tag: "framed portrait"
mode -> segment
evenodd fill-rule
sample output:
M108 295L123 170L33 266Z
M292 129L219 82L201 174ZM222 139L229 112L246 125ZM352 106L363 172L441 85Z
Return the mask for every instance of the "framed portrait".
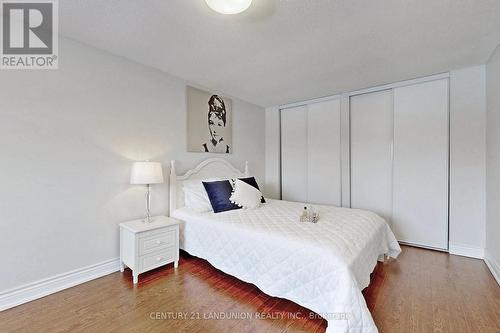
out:
M227 153L232 153L232 100L228 98L192 87L187 86L187 148L189 152Z

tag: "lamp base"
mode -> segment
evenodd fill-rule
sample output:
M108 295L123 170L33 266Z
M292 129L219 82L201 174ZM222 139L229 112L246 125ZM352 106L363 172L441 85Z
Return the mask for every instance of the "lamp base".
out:
M150 184L147 184L146 199L146 216L143 220L144 223L151 223L153 222L153 218L152 218L150 213L151 197L151 189Z
M154 222L154 218L149 216L147 218L146 216L143 220L142 218L142 222L147 224L150 223Z

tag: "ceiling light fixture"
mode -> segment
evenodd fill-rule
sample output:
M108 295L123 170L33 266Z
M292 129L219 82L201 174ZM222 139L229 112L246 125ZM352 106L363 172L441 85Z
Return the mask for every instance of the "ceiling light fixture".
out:
M252 0L204 0L210 8L215 11L222 14L238 14L246 10L251 6Z

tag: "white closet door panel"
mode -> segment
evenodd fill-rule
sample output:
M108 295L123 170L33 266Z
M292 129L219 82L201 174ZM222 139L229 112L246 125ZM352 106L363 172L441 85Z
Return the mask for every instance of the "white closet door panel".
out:
M341 169L340 156L341 152L340 137L341 125L340 116L340 98L308 105L308 162L307 169L308 181L307 185L308 199L309 203L341 206Z
M383 217L390 223L392 216L392 154L393 132L393 100L392 89L378 92L350 97L351 137L351 207L373 211Z
M281 110L281 128L282 182L282 199L290 201L307 202L307 107L296 107L293 108Z
M448 225L448 80L444 79L394 89L394 173L393 228L398 240L418 245L442 249L447 249Z

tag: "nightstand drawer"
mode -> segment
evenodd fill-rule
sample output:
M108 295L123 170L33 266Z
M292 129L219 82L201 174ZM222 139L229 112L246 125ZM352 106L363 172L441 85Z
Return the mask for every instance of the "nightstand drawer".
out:
M168 230L160 230L163 232L146 233L139 238L139 256L150 252L156 250L168 247L176 246L177 232L177 228L173 228Z
M133 274L133 283L137 285L139 278L139 274L173 262L174 268L178 268L179 254L179 221L175 219L164 216L157 216L152 218L152 222L146 223L141 219L120 223L120 269L122 273L127 266L131 269Z
M155 268L172 262L176 260L176 247L170 247L165 249L148 254L140 257L140 272L144 272Z

